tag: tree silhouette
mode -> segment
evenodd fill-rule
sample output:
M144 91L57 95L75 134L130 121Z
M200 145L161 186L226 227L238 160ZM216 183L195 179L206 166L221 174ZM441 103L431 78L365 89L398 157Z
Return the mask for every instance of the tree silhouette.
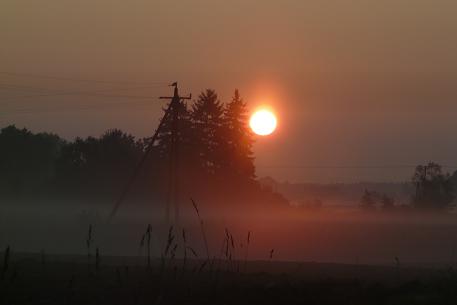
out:
M364 193L361 198L360 201L361 207L368 210L374 209L376 204L376 198L377 196L375 192L365 189Z
M55 172L55 163L65 142L55 134L43 133L34 134L26 129L19 129L12 125L1 129L0 134L0 190L5 194L16 196L21 196L32 191L36 194L44 192L48 182L54 178Z
M224 120L223 124L224 128L224 132L226 160L226 167L229 173L237 177L243 177L249 179L255 178L255 172L254 159L252 150L252 146L254 142L252 133L248 125L248 113L247 106L240 96L238 90L235 90L235 92L231 102L226 105L224 109Z
M189 153L188 149L191 141L190 133L191 125L190 117L190 113L185 102L181 101L177 104L176 114L177 112L176 122L176 126L173 126L173 116L168 116L165 120L161 130L160 131L158 137L158 142L157 146L160 157L165 160L168 160L170 156L173 129L175 128L175 140L181 152L178 155L181 157L187 155L184 153Z
M416 191L412 201L413 205L418 208L427 209L442 209L450 206L455 197L452 183L450 175L442 172L442 167L436 163L431 162L426 165L420 165L416 167L414 174L412 178L412 182L416 188Z
M192 122L192 133L193 145L195 149L195 153L198 158L200 167L204 169L206 173L213 174L220 173L221 166L221 162L223 159L223 149L224 141L222 132L223 110L223 106L214 90L208 89L201 93L196 101L193 105L191 114Z
M137 179L129 195L143 202L159 202L170 192L170 181L179 181L180 192L210 199L223 195L225 202L278 202L285 203L285 199L273 192L262 189L255 179L254 155L252 151L253 135L248 126L248 110L237 89L229 103L223 104L214 90L206 89L198 97L190 109L181 101L177 106L177 116L168 116L161 128L157 141L152 149L138 174ZM37 194L41 194L43 199L67 199L97 203L112 203L142 157L151 139L146 138L137 140L132 136L117 129L112 129L97 137L77 138L71 141L66 141L53 134L41 133L34 134L26 129L19 129L14 126L8 126L0 131L0 196L26 197L35 199ZM180 163L172 170L171 164Z
M381 203L384 210L392 210L395 206L395 202L394 198L391 197L386 194L383 194L380 198Z
M129 175L132 169L138 161L143 152L143 148L141 142L135 141L134 137L117 129L112 129L104 133L100 138L90 137L85 139L77 138L74 142L66 144L63 148L60 157L57 161L58 167L58 182L59 186L72 193L77 190L77 193L84 192L93 195L99 195L105 198L107 194L113 194L112 189L119 189L125 182L125 177Z

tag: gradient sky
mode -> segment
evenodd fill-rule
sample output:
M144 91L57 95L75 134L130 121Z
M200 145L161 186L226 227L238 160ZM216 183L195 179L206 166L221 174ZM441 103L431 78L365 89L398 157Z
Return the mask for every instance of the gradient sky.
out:
M352 1L217 1L213 0L185 1L43 0L37 1L1 0L0 8L0 127L13 123L37 131L52 131L70 139L76 136L99 135L106 129L116 127L140 136L150 135L156 126L162 104L155 97L172 93L165 83L178 81L183 94L191 92L196 96L203 88L215 88L225 102L237 87L251 107L266 103L276 108L279 124L276 134L258 140L255 146L259 176L270 175L281 180L330 182L351 181L396 181L408 179L413 169L408 167L390 168L345 168L355 166L382 167L412 165L431 160L457 167L457 17L457 2L440 0ZM98 92L109 96L91 96L71 94L48 96L56 92ZM72 80L31 77L22 74L41 75Z

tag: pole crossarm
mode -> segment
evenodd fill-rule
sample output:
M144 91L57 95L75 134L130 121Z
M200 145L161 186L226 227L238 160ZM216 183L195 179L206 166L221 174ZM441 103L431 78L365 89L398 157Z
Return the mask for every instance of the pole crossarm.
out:
M181 97L180 95L179 99L182 100L188 100L192 99L192 95L190 93L190 95L186 97ZM174 97L165 96L161 96L161 97L158 98L160 99L173 99Z

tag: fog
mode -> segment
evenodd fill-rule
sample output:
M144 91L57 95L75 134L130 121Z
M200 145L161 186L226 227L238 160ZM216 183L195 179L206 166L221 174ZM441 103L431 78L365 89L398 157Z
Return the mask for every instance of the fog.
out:
M405 212L363 212L356 209L324 208L318 211L295 208L290 210L276 211L253 211L242 213L225 210L200 211L208 240L210 257L223 258L223 249L226 228L232 234L235 244L234 257L241 260L245 260L247 233L251 231L248 260L269 260L270 250L274 249L272 260L294 261L337 262L337 263L394 265L396 256L403 265L444 266L456 263L457 229L456 214L432 214ZM152 256L159 258L165 247L169 227L164 221L163 210L140 207L126 209L122 208L114 219L107 221L108 207L97 209L82 205L61 204L12 206L4 203L1 207L0 236L0 247L4 248L8 244L16 252L44 252L48 254L87 254L86 239L89 224L93 224L93 243L103 255L144 256L139 244L148 224L152 224ZM180 248L182 244L182 227L186 230L187 242L201 258L205 258L206 254L199 221L190 203L188 207L184 207L180 225L173 228L178 248L177 256L182 256ZM133 203L125 202L126 206Z

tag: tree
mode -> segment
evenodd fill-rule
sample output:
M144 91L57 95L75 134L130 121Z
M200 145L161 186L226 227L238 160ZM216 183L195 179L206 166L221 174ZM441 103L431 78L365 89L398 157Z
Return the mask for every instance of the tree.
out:
M360 201L361 207L365 209L369 209L370 210L375 208L377 194L374 192L370 192L369 190L365 189L364 193L361 198Z
M447 173L443 173L442 168L439 164L431 162L426 165L420 165L416 167L414 174L412 178L412 182L416 189L412 202L415 207L425 209L443 209L450 206L455 197L452 183L450 175Z
M386 194L383 194L380 198L380 200L382 204L382 208L385 210L391 210L395 207L394 205L395 201L394 198L391 197Z
M142 154L142 148L132 135L125 133L118 129L110 129L103 134L98 141L98 158L97 162L103 166L103 172L109 176L113 176L117 178L121 176L123 181L125 175L135 166Z
M122 187L143 153L141 142L135 141L134 137L117 129L112 129L104 133L100 138L90 137L84 139L78 138L73 142L69 143L63 147L61 155L57 161L58 167L58 183L62 190L79 193L100 195L113 194L113 191Z
M213 174L220 174L221 165L223 158L223 145L224 140L222 136L223 110L223 106L214 90L208 89L201 93L192 108L191 116L192 120L192 134L193 144L200 167L204 169L206 173Z
M238 90L235 90L235 92L231 102L226 105L224 109L224 124L225 154L226 169L233 175L237 177L243 177L249 179L254 179L255 175L254 156L253 158L252 146L254 142L253 135L248 125L248 113L247 106L240 96Z
M153 150L150 157L145 164L145 167L154 168L154 177L149 177L151 182L155 180L155 185L163 190L170 188L169 184L173 176L180 178L183 177L188 180L190 171L191 173L195 166L195 151L192 137L190 112L185 102L182 100L173 106L176 109L171 109L170 115L165 118L161 130L159 131L157 145ZM153 158L154 155L159 158Z
M35 134L24 128L19 129L12 125L1 129L0 134L0 188L4 188L3 193L11 195L19 195L23 196L38 191L43 192L55 175L55 162L65 141L60 138L56 135L47 133L39 133Z
M178 147L179 152L178 155L182 156L186 151L191 143L190 134L191 124L190 117L190 113L185 102L181 101L174 107L178 108L172 110L169 116L165 120L161 129L158 135L158 142L157 146L159 154L162 159L166 159L170 158L172 138L173 129L175 129L175 142ZM173 111L176 111L177 115L176 117L175 126L173 126L174 120Z

